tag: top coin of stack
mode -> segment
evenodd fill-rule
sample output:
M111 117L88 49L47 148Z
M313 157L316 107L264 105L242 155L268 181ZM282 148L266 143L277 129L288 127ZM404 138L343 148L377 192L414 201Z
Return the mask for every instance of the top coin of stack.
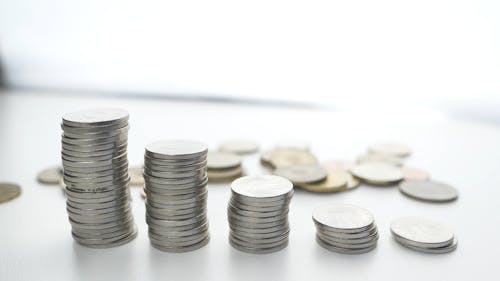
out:
M85 246L97 248L104 248L116 246L127 243L135 238L137 234L130 207L130 201L127 150L128 121L129 115L125 110L108 108L74 112L64 115L61 126L63 131L62 140L62 158L64 182L66 186L67 204L67 211L72 228L72 234L75 240Z
M207 165L209 182L230 182L235 179L239 177L243 174L242 163L241 157L237 155L232 153L222 152L209 152Z
M146 220L148 224L150 241L153 247L163 251L172 252L184 252L196 250L206 245L209 241L208 221L206 214L207 191L206 187L207 181L207 146L201 142L176 140L154 142L146 146L145 155L144 173L146 198Z

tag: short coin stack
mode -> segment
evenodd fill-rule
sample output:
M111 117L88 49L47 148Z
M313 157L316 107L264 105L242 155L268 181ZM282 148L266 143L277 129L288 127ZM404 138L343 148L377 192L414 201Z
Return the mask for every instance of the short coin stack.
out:
M232 153L220 152L208 152L208 161L207 165L208 171L208 177L210 182L220 183L221 182L230 182L239 177L243 174L242 163L241 157L237 155Z
M145 154L144 173L146 198L146 218L149 228L149 235L152 246L160 250L170 252L186 252L198 249L206 245L209 241L208 221L206 216L207 198L207 146L201 142L177 140L157 141L146 146Z
M72 228L72 234L75 240L81 244L89 247L98 248L112 247L124 244L134 239L137 235L137 230L131 213L130 202L127 150L128 121L129 113L120 109L96 109L75 112L64 115L61 126L64 132L62 136L62 158L64 182L66 186L67 204L67 211Z
M293 195L293 184L288 180L279 176L267 175L259 176L248 176L237 179L231 185L232 195L228 207L228 218L230 229L229 241L234 248L244 252L259 254L270 253L278 251L284 248L288 245L289 227L288 218L289 204Z
M345 204L325 204L314 209L313 214L313 220L317 229L317 234L316 239L319 245L328 250L346 254L360 254L368 252L372 250L376 247L378 239L378 232L373 217L370 212L362 208L353 205Z
M406 247L413 250L426 253L439 254L446 253L456 250L458 242L451 228L440 222L418 217L403 217L392 222L390 227L392 235L397 242Z

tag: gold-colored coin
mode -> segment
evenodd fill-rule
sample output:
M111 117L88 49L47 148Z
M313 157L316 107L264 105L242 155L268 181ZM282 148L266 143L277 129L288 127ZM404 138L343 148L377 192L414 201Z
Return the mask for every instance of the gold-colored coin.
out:
M404 179L403 173L400 168L388 164L378 163L367 163L358 165L349 171L358 178L367 183L374 185L391 185L396 183Z
M327 178L321 182L309 184L305 183L298 183L297 186L302 189L313 192L322 193L329 193L342 191L348 189L348 183L349 177L352 177L348 172L339 170L330 170L327 174Z
M404 177L404 179L407 181L418 180L429 180L430 178L430 174L425 171L420 169L408 167L403 167L402 170Z
M220 170L215 170L217 171L210 170L207 172L208 176L208 181L213 183L230 182L237 178L242 176L243 174L243 170L241 166L238 166L240 167L230 169Z
M318 163L317 159L314 155L307 151L294 149L277 149L272 152L270 157L272 166L276 168L279 168L296 165L314 165Z
M18 197L21 193L21 189L19 185L11 183L0 183L0 203L3 203L11 200Z
M129 167L130 185L131 186L143 186L145 182L144 183L144 178L142 172L143 172L143 168L138 166L134 167Z
M58 185L63 177L63 172L61 167L59 166L54 166L56 167L52 167L45 169L38 173L37 179L39 183L43 184L52 185Z
M348 171L357 165L355 163L351 161L339 160L334 160L332 161L328 161L323 163L323 166L328 170L339 170Z

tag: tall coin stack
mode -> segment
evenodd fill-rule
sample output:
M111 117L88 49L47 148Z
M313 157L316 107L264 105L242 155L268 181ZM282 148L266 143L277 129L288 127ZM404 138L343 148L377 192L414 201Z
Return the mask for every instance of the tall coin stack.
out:
M316 240L320 246L328 250L345 254L360 254L368 252L376 248L379 235L372 214L363 208L347 204L324 204L314 209L313 214L313 220L317 229L317 233Z
M145 158L144 168L145 190L147 195L146 204L146 218L149 228L149 235L152 246L160 250L170 252L184 252L196 250L208 244L209 240L209 226L206 214L207 200L207 146L200 142L176 140L154 142L146 146L144 160Z
M232 195L228 207L228 218L230 229L229 241L234 248L241 251L249 253L262 254L275 252L284 248L288 245L289 227L288 218L289 204L293 195L293 184L288 180L279 176L267 175L249 176L239 178L232 182L231 187Z
M62 140L62 158L64 182L66 186L67 211L72 229L72 234L75 240L82 245L94 248L107 248L124 244L134 239L137 235L137 229L134 223L131 211L130 202L127 150L127 137L129 128L128 124L129 114L125 110L109 108L74 112L63 116L61 126L63 131Z

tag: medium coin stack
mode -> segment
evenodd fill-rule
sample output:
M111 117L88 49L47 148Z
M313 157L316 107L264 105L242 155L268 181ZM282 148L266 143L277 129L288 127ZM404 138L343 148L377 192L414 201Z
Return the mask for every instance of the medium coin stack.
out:
M318 207L313 211L313 220L317 229L317 233L316 240L320 246L328 250L345 254L360 254L368 252L372 250L376 247L379 236L373 217L370 212L362 208L353 205L345 204L326 204Z
M229 241L234 248L243 252L259 254L270 253L278 251L284 248L288 245L289 227L288 218L289 204L293 195L293 184L288 180L282 177L270 175L262 175L260 176L250 176L242 177L232 182L231 187L232 195L228 207L228 218L230 229Z
M393 221L390 226L391 232L395 240L402 245L410 249L421 252L435 254L441 254L454 251L457 247L458 243L453 231L450 227L442 223L424 218L416 217L403 217Z
M124 244L134 239L137 235L137 229L133 220L130 204L129 182L127 152L127 137L129 128L128 124L129 114L125 110L109 108L74 112L63 116L61 126L63 131L62 140L62 153L63 179L66 186L67 211L72 228L72 235L77 242L88 247L99 248L107 248Z
M186 252L198 249L206 245L209 241L208 221L206 216L207 194L206 184L208 180L207 173L207 146L201 142L177 140L157 141L146 146L145 153L144 173L146 200L146 220L148 224L149 235L152 246L160 250L170 252Z

